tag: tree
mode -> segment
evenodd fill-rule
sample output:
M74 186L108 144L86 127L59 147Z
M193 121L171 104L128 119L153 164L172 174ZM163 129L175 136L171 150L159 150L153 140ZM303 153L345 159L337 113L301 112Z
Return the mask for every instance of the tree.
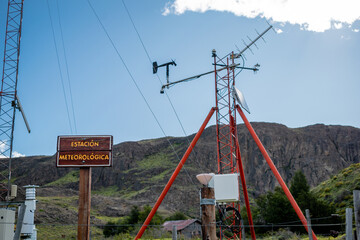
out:
M269 223L273 224L286 222L294 220L296 216L294 210L293 210L289 201L283 191L280 187L276 187L273 192L269 192L266 194L259 197L256 201L259 208L259 212L262 219L264 223L269 224Z
M139 212L139 222L141 223L145 222L145 221L147 217L151 211L152 209L149 205L145 205L143 208L143 210ZM157 213L155 213L151 221L150 220L150 225L161 225L163 222L163 218Z
M267 224L271 223L274 224L290 222L299 220L299 219L289 201L283 191L280 187L276 187L273 192L269 192L266 194L259 197L256 201L258 208L256 217L257 222L261 222ZM307 182L305 175L300 171L296 171L291 181L290 190L297 203L303 212L305 214L305 209L309 209L313 219L316 218L329 217L335 210L333 206L325 203L325 202L316 198L310 191L310 187ZM304 227L294 228L293 226L292 230L304 232ZM323 228L322 231L328 231L328 229Z
M176 212L172 215L165 219L165 221L170 221L181 220L185 220L189 218L183 213L179 211Z
M133 206L130 212L129 219L129 223L131 224L135 224L139 222L139 214L140 214L138 206Z
M300 171L296 171L291 181L290 191L295 199L299 197L300 196L308 194L310 191L310 187L307 182L305 175L299 170Z
M130 212L130 214L117 222L111 222L111 221L106 224L103 231L104 236L107 237L125 233L130 233L135 230L134 226L137 224L142 224L145 220L150 212L152 208L150 206L146 205L141 212L138 206L133 206ZM155 213L154 217L150 223L150 225L160 225L163 223L163 219L159 214Z
M117 223L109 221L111 222L108 222L105 226L103 230L103 235L104 233L105 238L118 234L117 227L116 229L116 224Z

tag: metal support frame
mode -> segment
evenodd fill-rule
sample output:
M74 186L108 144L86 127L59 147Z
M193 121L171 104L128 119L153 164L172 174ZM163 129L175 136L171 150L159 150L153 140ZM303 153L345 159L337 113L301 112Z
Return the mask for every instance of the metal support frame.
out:
M18 71L20 51L20 46L23 11L23 4L24 0L9 0L8 5L4 52L3 69L0 96L0 169L4 170L8 169L7 177L4 173L4 171L0 171L0 201L9 200L11 178L11 162L13 146L13 137L15 117L15 113L17 101L17 93ZM8 182L6 186L4 182Z
M307 222L305 217L301 210L296 201L289 190L273 162L265 149L250 123L241 109L239 105L237 105L236 108L244 122L251 135L255 141L258 147L270 168L284 192L290 203L294 209L300 220L307 231L308 231ZM312 230L312 235L314 240L318 240L314 232Z
M169 180L158 199L139 231L135 239L140 239L147 227L150 223L152 219L163 200L172 185L185 163L196 144L212 116L216 109L216 108L213 107L210 111L203 123L198 132L195 136L191 143L175 170Z
M198 78L211 73L215 72L215 108L212 109L177 167L141 228L135 239L139 239L141 237L181 169L204 129L215 110L216 110L216 126L217 148L217 174L239 173L250 227L251 239L255 240L256 238L247 189L244 170L243 168L236 126L236 110L238 112L267 162L290 202L306 230L308 230L306 219L266 151L258 137L242 111L235 101L232 95L232 91L235 85L235 78L239 73L234 72L240 68L240 71L244 69L257 71L258 64L253 68L247 68L235 63L235 59L242 57L243 53L249 48L268 31L273 27L269 26L266 30L237 54L231 53L222 58L218 57L215 50L212 51L214 70L177 81L163 85L160 92L163 93L165 87ZM219 212L223 214L221 217L227 226L220 226L220 239L242 239L243 226L241 225L240 206L240 202L236 202L220 206ZM316 235L310 230L313 239L317 240ZM222 67L217 70L217 66ZM231 214L223 215L228 212Z

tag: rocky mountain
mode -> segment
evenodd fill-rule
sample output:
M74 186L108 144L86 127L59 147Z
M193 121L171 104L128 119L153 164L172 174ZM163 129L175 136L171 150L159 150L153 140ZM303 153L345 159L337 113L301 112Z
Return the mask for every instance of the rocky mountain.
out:
M131 142L124 142L114 146L113 159L113 166L109 168L93 168L92 178L93 200L93 206L97 208L97 213L103 216L121 216L127 213L132 205L154 204L188 146L194 135L177 138L172 137ZM309 184L313 187L326 180L343 169L354 163L359 163L360 157L360 129L347 126L329 126L320 124L299 128L289 128L283 125L272 123L251 123L285 181L289 183L295 171L300 170L306 175ZM163 202L162 211L171 211L180 210L189 215L198 216L199 202L199 190L200 186L195 177L198 173L211 172L216 172L217 167L215 126L211 126L205 130L194 150ZM55 168L55 156L34 156L14 159L12 175L15 183L20 186L31 184L40 185L39 195L44 201L39 201L40 207L51 196L75 196L78 188L78 169L70 168ZM273 189L277 184L276 180L249 133L244 125L238 125L238 134L245 173L250 194L254 197ZM50 218L44 210L39 216L45 219ZM76 207L76 196L72 203Z

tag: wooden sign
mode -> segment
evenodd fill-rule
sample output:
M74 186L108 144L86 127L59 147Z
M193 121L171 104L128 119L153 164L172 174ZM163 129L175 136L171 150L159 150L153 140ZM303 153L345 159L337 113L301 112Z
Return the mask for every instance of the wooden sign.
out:
M112 154L113 136L90 136L59 136L58 138L56 160L56 167L94 167L96 166L101 167L110 167L112 164Z

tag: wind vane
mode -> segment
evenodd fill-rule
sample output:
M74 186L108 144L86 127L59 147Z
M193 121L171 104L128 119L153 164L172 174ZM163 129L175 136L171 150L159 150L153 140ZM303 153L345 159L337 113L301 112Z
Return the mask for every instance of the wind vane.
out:
M177 65L173 59L172 61L159 65L158 65L156 61L154 62L153 63L153 74L156 74L159 67L163 67L166 66L166 74L167 84L169 84L169 66L172 65L177 66ZM160 92L162 93L165 91Z

